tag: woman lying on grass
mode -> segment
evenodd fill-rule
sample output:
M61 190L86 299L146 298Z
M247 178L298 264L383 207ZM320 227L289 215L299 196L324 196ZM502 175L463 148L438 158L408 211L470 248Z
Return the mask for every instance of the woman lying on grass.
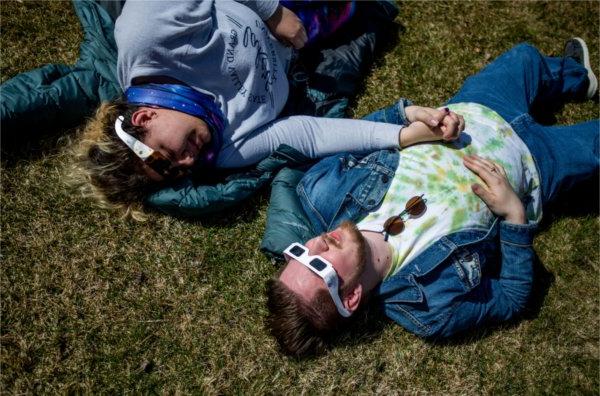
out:
M256 163L269 155L282 144L287 144L310 158L317 158L341 151L368 152L379 149L401 147L425 140L454 139L462 127L460 117L453 113L413 106L407 108L408 120L421 121L400 133L398 125L363 121L296 116L276 120L288 97L288 82L285 72L291 58L291 49L274 38L269 31L285 42L301 47L306 40L306 33L296 15L275 1L249 2L246 6L237 2L180 2L127 2L116 23L115 36L118 47L118 76L125 94L122 100L102 105L85 129L76 153L80 178L85 190L107 207L118 209L137 217L147 194L169 185L175 179L205 172L212 168L240 168ZM427 123L432 128L422 128Z

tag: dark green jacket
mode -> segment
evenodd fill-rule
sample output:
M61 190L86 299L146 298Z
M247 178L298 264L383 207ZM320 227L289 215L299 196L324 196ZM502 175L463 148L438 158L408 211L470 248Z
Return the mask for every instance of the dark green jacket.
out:
M296 168L303 168L310 164L310 160L296 150L286 145L281 145L276 151L252 168L225 176L222 181L215 184L198 184L190 179L184 179L172 186L160 190L150 195L146 200L147 205L167 214L182 217L198 217L210 213L225 210L247 198L260 189L268 185L281 169Z
M91 116L101 101L109 101L119 97L122 93L116 77L117 50L113 34L114 26L113 20L105 10L95 2L86 0L72 2L81 23L84 34L84 39L80 47L80 57L75 65L51 64L18 75L2 84L0 88L2 97L0 107L2 138L11 140L16 139L21 140L40 129L64 129L80 125L86 117Z
M296 192L296 187L306 172L302 169L283 168L277 175L273 182L267 216L265 232L260 247L262 252L268 256L275 259L281 260L283 250L290 244L294 242L307 241L316 235L310 221L306 215Z

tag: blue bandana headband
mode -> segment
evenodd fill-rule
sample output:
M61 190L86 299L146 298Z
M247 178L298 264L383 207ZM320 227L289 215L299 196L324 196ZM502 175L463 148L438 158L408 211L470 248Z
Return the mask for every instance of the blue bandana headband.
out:
M197 91L187 86L178 84L147 84L129 87L126 91L125 95L127 102L131 104L143 106L154 106L179 111L202 119L209 127L211 134L211 142L203 147L199 158L204 165L211 166L215 164L223 140L222 136L225 119L224 115L211 96Z

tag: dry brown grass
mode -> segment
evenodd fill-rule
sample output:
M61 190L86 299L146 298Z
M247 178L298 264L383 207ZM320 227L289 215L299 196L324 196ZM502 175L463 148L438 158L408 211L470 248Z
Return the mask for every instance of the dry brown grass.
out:
M456 342L440 345L425 343L385 320L372 319L351 330L326 357L298 362L281 356L263 329L264 306L263 283L276 269L257 251L265 221L266 195L259 196L231 212L205 220L189 222L152 214L148 224L125 222L91 206L63 187L61 176L67 157L56 136L45 140L41 149L2 163L0 309L0 379L3 392L18 393L112 392L255 393L350 393L519 394L523 393L596 394L599 388L599 271L597 201L591 214L560 215L537 237L535 247L548 274L540 276L542 286L536 295L539 304L526 319L515 324L475 332ZM600 2L407 2L402 4L399 20L406 28L396 47L387 53L368 77L354 107L354 115L361 116L405 95L422 104L438 105L458 88L463 79L518 42L528 40L547 53L560 54L564 40L574 34L585 37L591 49L593 66L599 71ZM70 4L62 2L0 2L2 79L47 62L74 62L81 34ZM557 118L567 124L598 117L597 103L569 105Z

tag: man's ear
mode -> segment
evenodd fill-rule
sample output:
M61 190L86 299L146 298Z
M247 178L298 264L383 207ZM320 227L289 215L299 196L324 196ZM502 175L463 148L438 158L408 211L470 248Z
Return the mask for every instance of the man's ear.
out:
M156 116L156 112L152 109L147 107L141 107L133 113L131 119L131 123L136 126L140 126L146 128L149 121Z
M358 281L357 284L351 289L346 292L343 298L343 303L346 309L352 313L354 313L359 307L362 300L362 290L363 292L362 286Z

